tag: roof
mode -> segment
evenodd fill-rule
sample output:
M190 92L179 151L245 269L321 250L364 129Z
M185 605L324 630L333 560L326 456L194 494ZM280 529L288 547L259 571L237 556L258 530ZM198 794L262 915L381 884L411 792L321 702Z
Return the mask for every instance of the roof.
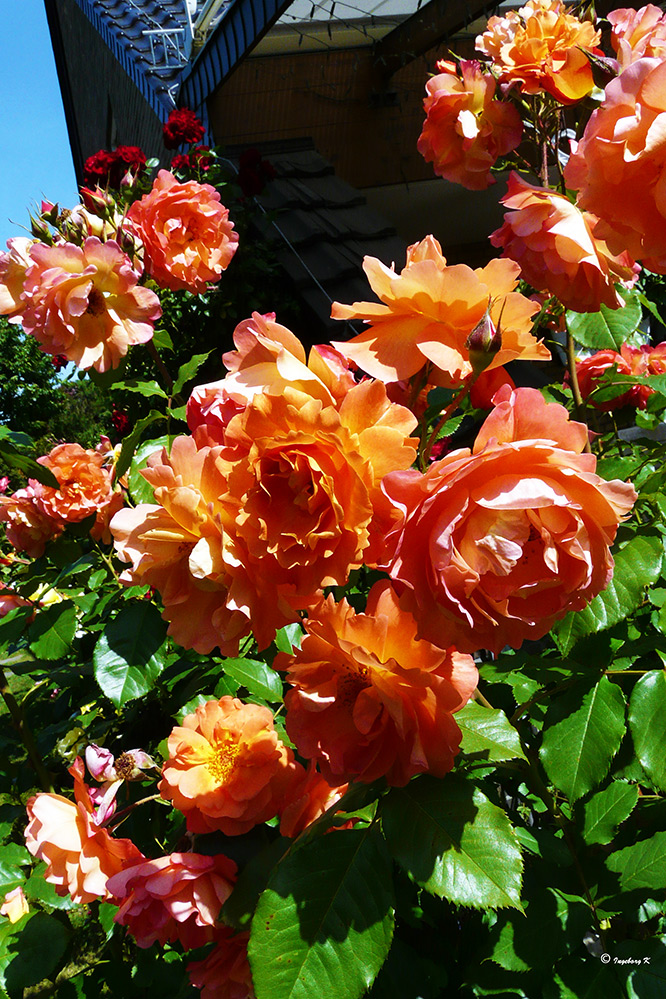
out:
M330 318L331 305L335 300L347 303L375 298L362 271L363 256L375 256L389 266L394 262L400 269L404 264L407 245L388 221L368 206L362 194L335 175L333 165L317 152L311 139L257 145L263 157L271 163L276 175L256 200L265 215L259 226L263 234L273 245L279 262L292 281L299 295L313 311L329 337L344 339L358 332ZM234 162L240 150L227 150Z
M205 100L290 4L291 0L229 0L221 6L214 22L215 26L198 56L190 61L191 35L185 0L74 0L88 19L157 115L164 121L177 102L193 108L206 121ZM182 99L177 99L182 86Z
M98 32L130 78L136 85L158 116L164 120L175 105L174 96L185 62L184 54L187 26L184 0L75 0Z

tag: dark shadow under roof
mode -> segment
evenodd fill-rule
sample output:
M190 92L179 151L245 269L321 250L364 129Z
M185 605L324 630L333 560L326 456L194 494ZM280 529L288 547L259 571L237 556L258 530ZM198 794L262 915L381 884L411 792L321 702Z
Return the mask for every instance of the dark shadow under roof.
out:
M280 264L293 283L296 293L309 307L321 324L326 338L344 339L358 331L330 318L331 305L335 300L346 304L360 300L376 300L362 269L363 256L377 257L389 267L394 261L398 270L404 266L407 244L398 236L390 223L367 205L363 194L336 176L332 164L319 154L310 138L282 142L260 144L255 147L272 166L276 175L256 200L265 214L259 223L260 230L274 247ZM235 165L243 149L235 147L225 151Z

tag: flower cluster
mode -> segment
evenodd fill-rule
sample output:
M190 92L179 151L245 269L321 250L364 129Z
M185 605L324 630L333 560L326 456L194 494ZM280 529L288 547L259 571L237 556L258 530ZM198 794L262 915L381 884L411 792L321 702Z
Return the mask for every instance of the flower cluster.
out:
M666 344L659 344L655 349L648 346L634 347L628 344L622 344L619 353L610 349L599 351L586 358L576 362L576 370L582 398L588 401L598 409L607 411L629 406L645 409L655 390L648 385L634 384L626 391L605 400L596 400L593 395L605 371L614 370L621 375L627 375L630 381L635 376L643 377L653 375L661 375L666 373Z
M363 266L377 301L333 304L332 318L366 323L353 339L306 348L273 314L256 312L236 326L220 379L197 385L186 401L177 394L195 366L182 365L168 397L154 382L116 386L166 401L166 436L143 442L126 480L114 484L113 460L163 414L152 411L123 448L60 443L39 460L46 474L8 496L0 483L0 520L13 549L35 559L70 525L113 547L122 571L101 551L110 576L98 615L72 582L67 605L74 657L83 651L86 677L120 706L154 686L159 725L145 714L147 747L110 752L122 715L81 708L81 728L73 729L73 797L44 790L28 800L27 849L46 866L44 878L76 903L109 902L138 947L207 951L186 969L204 999L253 999L260 923L269 930L277 909L249 924L249 895L282 893L283 876L322 845L315 837L330 833L331 857L356 843L392 851L403 835L395 805L432 792L435 779L446 779L483 708L478 676L491 655L490 679L534 657L513 653L598 597L614 575L613 545L638 496L632 484L599 476L587 427L536 388L517 387L526 363L551 360L533 322L564 322L564 312L620 308L643 263L658 269L666 259L662 205L665 20L655 7L611 17L614 66L597 52L600 32L556 0L528 0L524 7L492 19L476 44L485 61L443 61L427 86L426 119L418 147L440 175L475 191L489 186L496 163L528 164L530 142L538 149L539 187L511 173L504 224L490 238L505 254L479 268L449 263L432 234L409 247L402 270L367 256ZM216 188L160 170L152 186L124 148L87 161L92 185L66 216L45 202L30 239L12 239L0 260L0 311L24 327L55 360L101 371L116 367L131 345L148 342L161 309L154 287L203 295L231 263L239 240ZM631 384L600 408L647 407L653 388L630 380L666 372L666 348L624 345L575 363L571 338L568 361L578 409L612 367ZM49 648L34 624L44 593L19 584L35 572L25 559L11 554L12 579L0 585L2 630L25 625L20 648ZM482 789L486 772L466 765L451 779L453 798L466 786L478 823L460 807L467 848L514 832ZM595 63L618 70L573 151L558 192L549 189L549 155L560 168L562 107L579 103L582 126ZM173 159L173 171L205 171L216 163L196 114L180 108L163 127L166 148L192 147ZM252 149L241 163L239 185L251 195L271 174ZM57 585L87 567L90 554L62 570L58 557L69 539L42 560ZM489 711L501 761L516 735L502 711ZM11 922L31 918L25 895L11 892L0 907ZM448 877L450 850L427 857L418 885L427 889L435 862ZM615 178L600 166L603 155L633 186L623 213ZM158 819L146 836L135 811L150 802ZM546 777L553 727L548 716L542 728ZM131 417L113 406L115 432L128 432ZM147 632L124 642L129 621L148 622ZM46 789L50 778L31 747L30 758ZM537 699L551 693L549 664ZM188 433L173 433L174 418L187 419ZM91 619L96 643L79 641ZM527 298L520 280L542 293ZM154 780L152 794L135 786Z
M597 312L601 305L617 310L625 303L617 287L631 288L642 266L659 273L666 273L665 211L661 191L663 168L662 144L658 139L666 107L666 20L660 9L650 4L640 10L618 10L609 15L614 59L606 58L597 47L601 35L590 19L580 19L559 0L530 0L519 10L491 18L475 46L486 62L439 63L440 72L427 83L426 119L418 148L439 175L475 190L493 183L490 171L496 164L534 170L544 186L538 188L512 173L503 203L509 210L504 225L491 235L491 242L521 266L525 278L538 290L558 296L565 307L581 312ZM586 122L585 112L579 116L584 128L579 140L572 141L570 158L562 147L561 108L583 102L594 88L593 63L602 67L608 81L600 104ZM551 153L566 163L559 194L549 189L548 160ZM522 114L527 116L535 150L531 160L528 148L510 157L520 139Z
M124 503L123 492L112 484L111 443L105 438L96 450L84 449L78 444L59 444L38 461L54 475L59 487L48 486L31 479L26 487L18 490L9 496L0 496L0 522L4 522L6 537L16 550L36 558L43 554L47 542L58 536L68 524L76 524L94 517L90 532L91 536L106 543L110 541L109 524L111 519Z
M601 33L588 21L582 21L569 12L561 0L529 0L521 9L489 18L486 31L477 39L477 49L488 58L502 83L513 84L524 94L548 93L564 104L576 102L590 93L594 85L591 64L585 52L596 52Z
M35 337L43 351L85 369L93 367L101 373L118 366L130 346L149 342L162 311L158 295L143 283L150 276L163 288L204 292L209 283L218 281L234 255L239 241L218 194L212 187L192 181L181 183L168 171L160 171L150 192L132 204L125 216L113 197L100 189L81 191L85 202L70 212L58 213L57 207L44 202L39 222L34 224L35 239L20 237L8 240L8 251L0 254L0 313Z
M131 565L120 578L127 583L147 583L160 591L172 634L178 643L207 653L217 645L226 655L237 655L239 640L253 631L261 649L269 645L277 630L318 601L324 586L345 584L351 571L363 565L371 540L374 500L387 470L409 467L415 456L415 442L408 438L417 421L407 409L390 401L383 384L367 380L357 385L342 356L330 348L313 349L307 362L301 343L272 317L256 315L235 330L236 349L223 357L230 374L220 382L197 388L187 408L192 437L177 437L170 452L153 454L143 475L153 488L156 502L121 511L112 521L119 557Z
M118 191L123 183L130 184L138 176L144 173L146 168L146 155L139 147L129 146L119 146L111 151L102 149L86 159L83 170L84 182L89 185L97 185Z

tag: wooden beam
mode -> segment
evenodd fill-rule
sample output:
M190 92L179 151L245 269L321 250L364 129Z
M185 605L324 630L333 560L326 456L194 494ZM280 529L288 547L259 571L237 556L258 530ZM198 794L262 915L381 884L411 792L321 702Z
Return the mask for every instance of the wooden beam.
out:
M389 78L399 69L428 50L441 43L485 13L495 9L498 4L485 0L430 0L423 7L376 43L374 53L374 60L376 72L385 85Z

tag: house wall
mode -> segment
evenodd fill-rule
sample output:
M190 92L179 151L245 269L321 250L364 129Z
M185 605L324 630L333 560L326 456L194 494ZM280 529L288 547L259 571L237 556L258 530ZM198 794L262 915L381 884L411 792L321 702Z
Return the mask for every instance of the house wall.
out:
M308 136L312 138L318 151L335 166L336 174L357 188L431 179L432 170L415 150L424 118L422 104L426 79L440 53L433 51L407 64L392 77L384 95L373 65L373 50L367 47L253 57L247 58L209 100L208 109L216 143L235 145Z
M157 155L163 149L161 123L137 88L124 71L74 0L58 0L50 6L49 16L56 19L64 55L59 71L67 77L61 83L77 178L81 183L83 161L101 148L110 148L121 144L141 146L148 154ZM70 135L73 129L78 135Z
M503 211L497 201L507 189L502 181L484 192L471 192L437 177L415 148L424 122L423 101L426 80L443 52L435 48L404 66L389 81L388 93L394 95L394 104L385 105L373 97L381 82L374 69L372 47L251 56L242 63L209 101L209 115L217 143L232 146L306 137L312 138L318 151L333 164L337 175L364 193L370 206L392 223L398 234L410 244L433 232L442 243L450 259L485 264L493 252L486 238L501 223ZM457 54L470 57L473 53L472 38L455 43Z

